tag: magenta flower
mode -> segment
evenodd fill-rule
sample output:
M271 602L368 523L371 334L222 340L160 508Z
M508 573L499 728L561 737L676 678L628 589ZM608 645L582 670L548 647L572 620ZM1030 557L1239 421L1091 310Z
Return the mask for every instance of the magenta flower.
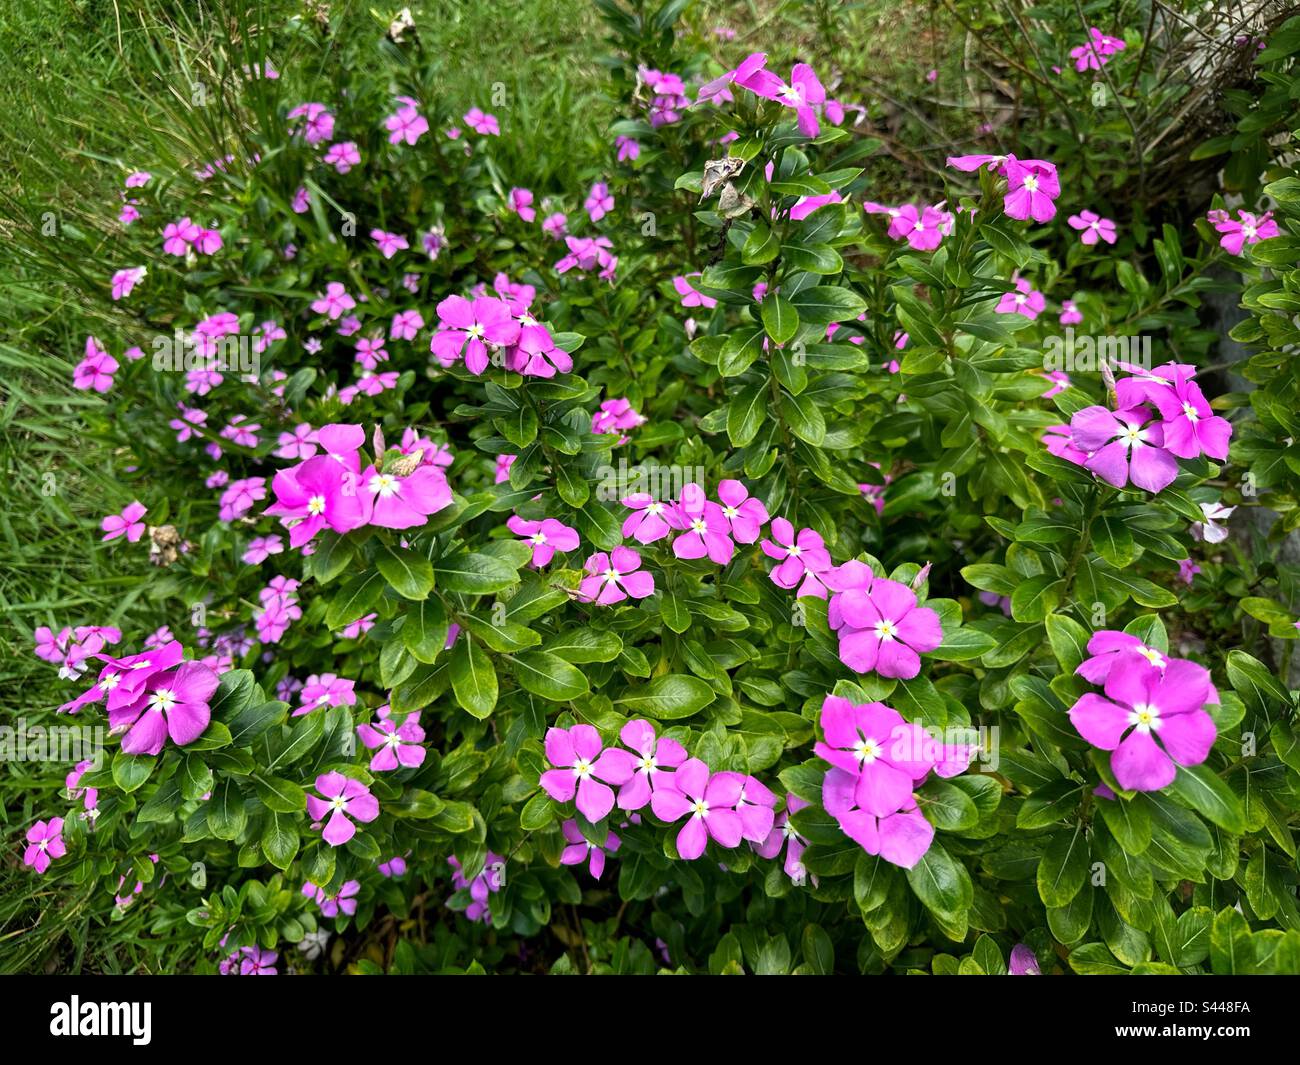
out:
M540 785L556 802L566 802L575 797L577 810L591 823L600 822L613 808L615 797L610 785L624 785L631 775L630 758L626 752L615 749L603 749L599 732L591 725L579 724L567 730L555 727L549 728L545 738L546 755L551 765L556 767L541 774Z
M387 861L379 863L377 867L380 874L387 878L399 878L407 873L407 864L403 856L397 856Z
M299 423L292 432L283 432L279 434L277 441L278 446L273 453L279 458L305 460L314 456L317 451L315 430L309 423ZM177 427L173 422L173 428Z
M178 747L194 742L206 729L210 720L209 700L217 688L219 678L213 670L199 662L184 662L177 669L152 674L146 683L141 696L126 709L110 717L113 733L128 728L120 746L125 753L158 755L169 737Z
M370 235L384 259L391 259L399 251L409 248L409 243L406 238L398 234L385 231L376 228L371 230Z
M1169 785L1175 779L1177 765L1188 767L1204 762L1218 735L1213 719L1203 708L1215 693L1207 670L1192 661L1170 660L1162 670L1138 654L1122 653L1111 667L1104 686L1105 698L1092 692L1081 696L1069 711L1070 720L1082 737L1094 746L1112 753L1110 765L1120 786L1128 790L1153 791Z
M1027 279L1016 279L1016 291L1004 293L996 309L996 313L1015 313L1033 320L1045 309L1046 301L1042 293L1035 290Z
M355 681L339 677L335 673L311 674L300 691L300 705L291 716L302 716L324 706L356 705L357 699L354 689Z
M1050 221L1056 214L1055 200L1061 193L1056 167L1052 164L1041 160L1020 160L1013 156L1008 156L1002 170L1008 184L1008 191L1004 199L1004 210L1009 217L1021 220L1033 219L1041 224Z
M393 114L385 118L384 126L389 132L389 142L393 144L405 143L413 146L422 135L428 132L429 128L428 122L412 102L401 107Z
M626 161L635 161L639 156L641 149L639 142L632 138L620 135L615 138L615 147L617 155L617 162L622 163Z
M306 798L307 809L313 821L318 823L326 820L323 831L323 840L336 848L355 836L356 827L352 819L364 823L372 822L380 815L379 803L364 784L335 771L317 776L315 786L321 798L309 794Z
M507 522L507 527L532 547L533 554L531 564L535 569L547 565L558 551L565 552L575 550L579 545L580 539L577 531L555 519L547 518L540 521L529 521L514 515Z
M706 557L717 564L726 565L733 557L735 546L730 537L730 524L720 505L706 499L703 490L698 484L691 483L684 486L680 500L666 512L667 523L680 532L673 542L673 552L680 559L694 559Z
M1188 585L1192 584L1196 575L1202 573L1202 568L1190 558L1182 559L1178 564L1179 568L1179 576L1182 581Z
M694 860L703 854L709 837L728 849L738 846L743 837L743 824L734 807L741 794L745 779L742 774L731 772L710 773L709 768L699 759L692 758L683 762L673 775L672 781L651 794L651 809L657 818L672 823L686 815L686 822L678 833L676 844L679 856L686 860Z
M835 585L843 579L844 566L838 573L826 574L824 582L839 593L832 596L829 609L829 624L839 632L839 652L842 663L859 673L874 671L885 677L909 679L918 675L920 667L919 654L934 650L942 642L943 634L938 614L931 608L918 606L916 594L906 585L891 580L871 578L869 567L859 564L860 583L840 590Z
M771 525L771 538L763 540L760 547L764 554L780 562L770 574L772 582L783 589L794 589L802 580L797 596L810 595L825 599L827 590L817 576L832 567L832 561L821 536L811 528L801 529L796 536L791 523L783 517L773 518Z
M633 511L625 520L622 526L621 533L624 538L632 537L642 544L648 544L658 541L671 533L672 529L664 517L670 505L656 501L649 493L635 493L624 498L621 503Z
M508 207L524 221L531 222L535 220L536 212L532 205L534 201L533 193L528 189L520 187L513 187L508 194Z
M168 254L179 256L185 256L202 231L202 227L196 224L188 217L183 217L165 226L163 232L163 251Z
M716 307L717 300L698 291L691 284L687 276L680 275L673 278L673 286L681 298L681 305L688 308L699 307L710 309ZM693 274L688 277L699 277L699 274Z
M265 479L260 477L241 479L231 482L219 498L219 521L232 522L249 512L256 503L266 498Z
M119 514L109 515L103 518L100 525L105 534L101 539L107 541L125 535L129 542L138 542L145 530L145 524L141 519L147 511L146 507L138 501L133 501Z
M345 313L353 309L356 304L355 300L348 294L343 284L339 282L331 282L327 285L325 295L315 300L311 305L311 309L317 313L326 315L332 320L337 320Z
M117 271L112 275L111 284L111 291L112 299L116 301L128 297L134 288L147 274L146 267L141 266Z
M588 841L583 835L575 820L569 819L562 824L562 832L569 845L564 848L560 860L562 865L578 865L588 860L588 871L594 879L600 879L604 869L607 853L613 854L619 849L620 843L619 837L610 830L603 845L599 846Z
M463 869L456 856L450 856L447 861L453 868L452 883L454 888L459 891L468 889L472 901L465 911L465 917L471 921L481 921L486 924L491 924L491 915L488 909L489 894L499 892L503 886L503 879L500 873L504 868L504 858L488 850L483 870L471 882L463 876Z
M1241 210L1237 221L1232 219L1226 211L1211 211L1207 217L1221 235L1220 246L1233 255L1240 255L1244 246L1255 244L1263 240L1278 236L1281 231L1272 217L1272 212L1267 212L1260 216Z
M531 316L526 316L520 330L518 341L507 353L507 363L511 369L526 376L553 378L557 372L567 373L572 371L573 363L569 354L555 345L553 338L545 327L532 321Z
M423 317L418 310L409 310L396 313L392 320L389 333L391 339L413 340L419 331L425 324Z
M1044 376L1053 384L1041 394L1043 399L1050 398L1066 390L1071 384L1071 380L1066 372L1053 370L1045 372Z
M587 211L592 222L598 222L613 210L615 201L606 183L602 182L596 182L592 186L584 203L584 207Z
M792 794L787 792L785 809L775 818L772 829L762 842L754 846L754 850L762 857L769 859L774 858L780 853L782 846L786 847L784 870L793 881L802 884L807 874L800 858L808 843L796 831L790 818L792 814L809 807L810 803Z
M1116 489L1129 483L1156 494L1167 486L1178 476L1178 466L1173 456L1164 447L1163 425L1148 418L1143 407L1112 412L1103 407L1094 405L1075 412L1070 422L1072 444L1088 456L1082 465Z
M271 555L282 553L284 549L283 540L279 535L271 535L266 537L256 537L250 540L242 557L242 561L251 565L259 564Z
M855 776L854 804L873 816L885 817L909 804L915 784L925 778L934 766L939 747L919 725L907 722L897 711L879 702L857 705L844 698L827 695L818 718L826 741L815 743L814 753L833 766Z
M511 467L518 456L513 454L500 454L496 456L495 462L494 483L499 484L505 483L509 481L510 471Z
M776 796L764 785L753 776L745 775L742 779L740 792L735 801L734 808L742 826L742 838L752 843L763 844L773 831Z
M820 130L816 108L826 101L825 90L811 67L802 63L794 64L788 83L763 68L765 57L760 54L750 55L731 75L732 82L762 97L775 100L796 111L798 127L803 135L810 138L818 136ZM702 100L714 82L702 88L699 95Z
M484 112L477 107L472 107L463 117L463 121L472 129L481 135L499 136L500 128L496 116Z
M654 575L640 569L643 560L638 553L621 545L609 554L598 552L588 558L584 567L587 576L579 584L578 595L583 602L594 602L600 605L611 605L629 598L642 599L654 593Z
M1185 364L1169 363L1154 370L1121 379L1116 385L1116 394L1120 407L1135 408L1145 402L1155 406L1162 417L1163 447L1179 458L1194 458L1204 454L1221 461L1227 459L1232 426L1226 419L1215 415L1199 386L1191 378L1195 368Z
M380 473L372 466L360 475L359 482L365 488L360 494L366 502L368 513L368 524L394 529L403 529L423 526L430 515L450 505L453 496L442 470L432 466L420 466L406 476L390 473Z
M83 359L73 370L73 387L80 390L93 390L99 393L106 393L112 386L113 376L119 367L119 363L101 347L97 339L92 336L86 339Z
M341 534L367 523L369 514L358 494L355 479L344 466L329 455L322 455L307 460L295 468L278 472L272 480L272 490L277 500L265 510L266 514L280 517L290 531L290 547L299 548L311 541L320 530L326 526Z
M1090 27L1087 43L1072 48L1069 54L1075 61L1076 71L1098 70L1109 61L1110 56L1125 49L1126 45L1123 40L1103 34L1097 27Z
M288 112L287 116L292 124L295 119L303 118L303 137L308 144L318 144L331 138L334 130L334 116L320 103L310 102L299 105Z
M1089 210L1083 210L1077 215L1073 215L1068 218L1068 224L1073 228L1081 231L1081 242L1086 245L1095 245L1099 239L1108 244L1114 244L1116 240L1116 226L1112 220L1104 218Z
M418 722L418 712L408 716L400 725L390 717L379 718L373 725L364 723L356 727L357 734L367 748L376 751L369 764L369 769L378 772L414 767L423 764L426 754L425 748L421 745L425 738L425 732Z
M563 213L556 212L547 216L543 221L541 227L545 235L554 239L559 239L566 234L567 218Z
M1062 300L1062 312L1059 317L1059 321L1061 325L1070 325L1079 323L1083 321L1083 315L1073 300Z
M730 534L737 543L751 544L757 541L762 531L762 526L769 521L768 511L762 501L749 495L748 490L741 481L724 479L718 484L718 496L722 512L728 523Z
M357 145L351 141L332 143L326 151L321 160L327 165L332 165L339 174L345 174L362 161Z
M910 869L924 856L933 841L935 828L920 812L910 794L904 806L883 816L875 815L857 805L858 778L852 773L839 768L831 768L824 778L822 792L824 809L835 819L844 833L864 848L869 854L878 855L893 864Z
M687 753L680 743L668 737L656 738L652 724L642 719L634 719L626 723L620 731L620 739L634 754L613 747L605 753L615 761L622 761L629 775L617 794L617 806L626 812L639 810L649 803L654 790L671 784L673 770L687 760Z
M1009 962L1009 975L1042 975L1040 966L1032 949L1021 942L1013 946Z
M1142 657L1155 668L1164 669L1168 661L1164 653L1141 642L1136 636L1117 630L1099 630L1090 637L1087 647L1090 657L1082 662L1075 671L1093 684L1104 685L1112 668L1121 656L1136 654Z
M890 214L892 219L888 232L893 239L905 239L914 250L933 250L938 247L946 233L950 231L953 220L952 215L938 207L926 206L920 209L911 204L905 204Z
M481 374L489 364L488 346L502 347L514 344L519 338L521 324L512 316L508 303L493 297L479 297L471 300L453 294L438 304L439 330L432 339L430 349L443 366L451 366L464 353L466 368L475 375Z
M35 822L26 832L27 846L24 851L24 864L33 868L39 874L45 874L53 860L63 857L66 853L66 846L61 835L64 822L62 818L53 818L48 822L43 820Z

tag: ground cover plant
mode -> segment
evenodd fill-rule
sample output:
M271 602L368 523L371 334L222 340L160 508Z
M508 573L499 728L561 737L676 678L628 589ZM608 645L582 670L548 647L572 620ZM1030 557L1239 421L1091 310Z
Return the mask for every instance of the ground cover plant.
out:
M1229 13L1160 4L915 5L872 62L847 46L886 14L869 6L547 1L534 7L557 61L541 71L504 44L505 15L268 4L144 5L106 48L99 123L75 106L73 67L6 90L59 118L49 154L8 139L6 470L6 687L5 860L0 938L9 969L278 974L293 972L1146 974L1300 972L1295 823L1300 811L1295 672L1300 178L1295 164L1300 18L1267 5Z

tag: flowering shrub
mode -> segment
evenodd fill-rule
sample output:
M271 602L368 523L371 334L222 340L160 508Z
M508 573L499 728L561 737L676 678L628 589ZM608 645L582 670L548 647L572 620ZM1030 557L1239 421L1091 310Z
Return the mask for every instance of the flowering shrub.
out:
M105 204L104 324L86 342L72 385L97 397L86 423L118 453L121 498L104 501L103 540L135 568L152 566L149 631L41 627L35 650L67 678L65 712L108 728L103 764L83 764L25 833L25 864L115 896L108 910L147 906L155 935L194 938L191 963L206 971L259 975L313 962L329 934L361 931L430 890L447 900L434 945L399 951L398 970L516 965L562 905L583 907L592 941L587 964L607 971L881 971L890 966L945 972L1300 970L1295 864L1296 700L1240 624L1199 640L1181 606L1221 566L1222 523L1260 491L1294 528L1293 400L1294 275L1253 281L1238 339L1274 345L1249 363L1253 394L1218 389L1196 313L1215 264L1252 272L1294 264L1295 176L1267 185L1273 215L1214 205L1193 232L1134 224L1099 194L1078 150L975 152L938 160L944 188L876 203L875 150L821 70L723 47L730 68L685 52L673 30L682 6L602 3L623 110L601 155L544 176L527 169L506 107L450 113L433 93L419 40L351 41L323 80L250 54L229 75L232 123L205 159L129 159L118 202ZM1073 78L1122 72L1145 52L1139 31L1052 42ZM1294 88L1295 19L1254 61ZM1258 595L1241 604L1279 637L1295 636L1287 606ZM1063 328L1091 334L1056 365ZM396 56L384 78L360 77L377 55ZM1134 335L1160 331L1155 360Z

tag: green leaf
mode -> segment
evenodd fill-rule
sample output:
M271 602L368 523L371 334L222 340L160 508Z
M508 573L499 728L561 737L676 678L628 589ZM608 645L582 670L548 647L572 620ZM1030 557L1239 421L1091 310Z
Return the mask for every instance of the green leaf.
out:
M799 327L799 318L798 313L791 302L778 294L769 294L761 304L761 317L768 335L777 345L783 345L795 335Z
M973 902L973 886L965 866L951 858L941 844L935 842L912 868L907 870L907 879L913 891L928 910L942 920L951 923L964 920Z
M542 698L555 702L566 702L586 694L590 690L587 678L583 673L560 656L543 651L532 651L510 656L512 672L523 688Z
M298 852L300 842L296 822L292 817L272 811L265 819L261 842L261 848L267 859L272 865L286 871Z
M391 587L408 600L425 600L434 585L433 568L428 559L406 550L395 550L379 543L376 550L376 563L380 572Z
M331 601L325 615L325 626L331 630L337 630L361 618L372 611L382 595L385 584L384 576L376 569L356 575L346 582Z
M1073 828L1053 835L1044 853L1037 872L1038 893L1047 907L1056 908L1068 906L1083 886L1088 876L1090 852L1083 823L1079 823Z
M1203 763L1192 767L1179 766L1174 782L1168 788L1169 792L1177 796L1208 819L1233 834L1241 834L1247 830L1245 813L1240 800L1224 781Z
M418 602L413 602L407 607L401 631L401 639L408 652L419 661L431 665L445 648L449 627L444 606L439 598L431 598Z
M732 445L737 448L746 446L753 440L767 416L767 402L769 395L766 382L760 381L742 389L734 395L729 404L727 422L727 432Z
M1051 574L1040 574L1021 581L1016 587L1011 596L1011 606L1012 616L1017 622L1030 623L1041 621L1060 604L1066 590L1064 581Z
M131 755L119 750L112 760L112 775L114 783L125 792L132 792L138 789L148 780L160 760L155 756Z
M452 652L450 662L450 682L458 704L474 717L481 719L488 717L496 706L498 695L498 685L497 676L490 658L466 632L457 642Z
M243 797L238 788L233 781L227 780L218 784L206 806L208 827L212 835L219 839L235 841L244 830L247 820Z
M432 566L438 587L445 591L472 594L488 594L504 590L519 581L517 568L503 560L484 553L460 551L436 561Z
M304 789L298 785L278 777L262 774L257 774L252 778L257 795L268 809L280 813L298 813L306 810L306 797Z
M1072 675L1088 654L1086 647L1091 635L1081 625L1068 616L1056 614L1049 614L1044 619L1047 637L1063 674Z
M668 674L638 688L630 689L614 702L614 706L622 713L630 717L644 716L657 720L675 720L691 716L711 703L717 697L714 689L702 679L682 674Z

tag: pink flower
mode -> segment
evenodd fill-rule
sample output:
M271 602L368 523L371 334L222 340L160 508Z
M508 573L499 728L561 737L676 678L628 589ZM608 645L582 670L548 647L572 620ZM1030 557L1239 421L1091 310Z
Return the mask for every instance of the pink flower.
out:
M598 552L588 558L584 567L588 576L581 581L578 590L580 599L585 602L595 602L600 605L611 605L631 597L635 599L645 598L654 592L654 575L639 569L642 563L641 556L631 549L619 546L609 554Z
M24 851L23 864L32 868L39 874L44 874L48 869L52 861L66 855L66 846L61 835L64 822L62 818L52 818L48 823L43 820L37 821L27 830L25 838L28 844Z
M294 213L301 214L305 213L310 209L311 198L309 190L304 186L299 186L296 190L291 201L291 209Z
M513 344L519 339L521 325L512 315L509 305L495 297L480 297L470 300L454 294L438 304L439 330L431 340L430 349L443 366L451 366L464 353L465 367L475 375L481 374L489 364L488 346L501 347Z
M1188 767L1203 763L1218 736L1213 719L1202 707L1216 696L1205 668L1191 661L1174 659L1161 669L1140 655L1125 651L1117 657L1104 683L1105 698L1092 692L1081 696L1068 712L1072 723L1081 735L1094 746L1112 753L1110 765L1121 788L1153 792L1173 783L1177 765Z
M741 819L734 807L740 797L745 780L741 774L732 772L710 773L709 768L699 759L692 758L685 761L677 768L670 783L652 793L651 808L657 818L673 823L684 816L688 819L677 835L676 845L679 856L686 860L694 860L703 855L709 837L724 847L733 848L740 844L744 830Z
M770 574L773 584L788 590L803 582L796 597L808 595L825 598L827 591L817 575L831 568L832 561L821 536L811 528L801 529L796 536L791 523L782 516L772 520L771 537L760 544L763 554L780 561Z
M119 514L110 515L103 518L100 526L105 534L101 539L107 541L125 535L129 542L138 542L145 530L145 523L140 520L147 512L147 508L137 501L133 501Z
M1196 575L1202 572L1201 567L1189 558L1181 560L1178 564L1179 568L1179 576L1182 581L1190 586L1193 582Z
M1104 407L1094 405L1079 410L1070 418L1071 443L1087 456L1082 465L1113 487L1122 488L1130 482L1137 487L1156 493L1168 486L1178 475L1178 466L1172 454L1164 448L1164 434L1161 424L1148 418L1143 407L1112 412Z
M617 162L634 161L639 157L641 146L635 139L620 135L615 138L615 147L617 155Z
M347 292L343 284L339 282L331 282L327 285L325 295L318 298L311 304L311 308L315 313L327 315L331 320L336 320L356 306L356 302Z
M632 537L642 544L648 544L658 541L671 533L672 528L666 521L664 516L670 505L656 501L647 493L636 493L622 499L622 504L633 511L625 520L622 526L621 533L624 538Z
M409 243L406 238L398 234L384 231L376 228L370 231L370 236L375 242L382 256L386 259L391 259L399 251L409 248Z
M266 499L265 478L255 477L232 481L222 494L219 501L219 520L229 522L237 519L250 511L255 503Z
M295 468L278 472L271 483L276 500L265 512L270 515L280 517L290 530L290 547L299 548L306 544L326 525L336 532L343 533L367 523L368 512L358 495L355 480L343 464L328 455L310 458Z
M546 755L553 768L541 774L540 784L550 797L558 802L566 802L575 797L577 810L590 822L598 822L608 814L614 805L614 794L609 785L623 785L630 776L627 753L603 748L599 732L591 725L579 724L567 730L555 727L549 729L545 738Z
M1078 674L1093 684L1104 684L1112 668L1122 655L1138 654L1153 666L1162 669L1167 665L1168 660L1164 652L1144 644L1133 635L1117 630L1099 630L1090 637L1087 647L1090 657L1084 660L1076 670Z
M398 313L393 317L389 333L391 339L413 340L420 329L424 327L425 321L418 310L406 310Z
M92 336L86 339L83 360L74 368L73 387L80 390L93 390L99 393L106 393L113 384L113 376L119 367L119 363L101 347L97 339Z
M518 456L513 454L500 454L496 456L495 464L494 483L499 484L505 483L509 481L511 467Z
M600 879L605 866L606 853L614 853L619 849L620 840L612 831L608 832L602 847L592 843L585 838L575 820L569 819L563 823L562 832L569 845L563 849L560 860L562 865L577 865L588 860L588 871L594 879Z
M692 483L684 486L680 500L666 514L667 523L680 532L673 543L674 554L680 559L698 559L706 556L716 564L724 565L731 561L735 548L730 536L730 523L718 504L706 499L702 488L697 484Z
M924 779L934 767L939 745L928 736L920 725L909 723L895 710L879 702L857 705L844 698L827 695L818 719L826 741L815 743L816 755L836 768L855 775L854 804L874 817L885 817L909 805L915 785Z
M1236 507L1224 507L1221 502L1199 503L1205 521L1192 524L1189 531L1194 538L1211 544L1224 542L1229 534L1227 528L1217 523L1227 521L1235 511Z
M869 854L878 855L893 864L910 869L924 856L933 841L935 828L920 812L910 795L907 805L885 816L874 815L858 806L856 801L857 777L852 773L836 767L827 771L823 784L823 808L835 819L844 833L864 848Z
M463 117L463 121L472 129L481 135L499 136L500 128L496 116L484 112L477 107L472 107Z
M260 563L272 555L282 553L284 549L282 538L278 534L265 537L258 537L251 539L242 557L243 562L251 565Z
M451 504L452 494L442 470L432 466L419 466L408 475L402 476L392 473L381 473L372 466L361 474L359 493L366 502L369 524L392 529L403 529L423 526L427 521L428 516Z
M377 613L372 612L346 624L340 632L340 636L346 639L358 639L373 627L378 617Z
M854 584L845 586L846 565L823 575L823 582L838 593L831 597L828 616L831 627L839 632L839 655L845 665L859 673L878 672L881 676L908 679L917 676L920 668L919 654L937 649L943 638L939 615L931 608L918 606L916 594L906 585L891 580L875 578L863 563L853 567Z
M423 764L427 753L422 745L425 738L425 732L418 722L418 713L409 716L399 724L390 717L380 718L373 725L364 723L356 727L357 735L368 749L376 751L369 764L369 769L378 772L415 767Z
M652 724L642 719L634 719L626 723L620 731L620 740L634 753L612 748L606 753L613 759L621 760L629 775L618 793L617 806L624 811L637 811L650 802L652 792L657 788L671 784L672 771L686 760L688 754L679 742L667 737L656 738Z
M1126 48L1125 41L1104 34L1096 27L1090 27L1089 32L1089 40L1084 44L1072 48L1069 54L1075 61L1076 71L1098 70L1108 62L1110 56Z
M112 299L116 301L128 297L134 288L147 274L146 267L142 266L120 270L114 273L111 280L111 291Z
M1104 218L1089 210L1083 210L1077 215L1071 215L1068 219L1068 223L1072 228L1082 231L1081 242L1086 245L1095 245L1100 239L1109 244L1114 244L1116 240L1116 226L1112 220Z
M543 220L541 228L546 235L554 239L559 239L565 235L567 224L567 217L562 213L556 212L549 215Z
M148 171L135 171L128 175L124 182L124 188L139 188L147 185L152 176Z
M576 530L550 518L539 521L529 521L514 515L507 522L507 527L531 546L533 552L531 564L535 569L547 565L552 559L557 551L566 552L574 550L579 546L580 539Z
M716 307L717 300L700 292L693 287L687 277L679 275L673 278L673 286L681 298L681 304L685 307L699 307L710 309ZM693 274L688 277L699 277L699 274Z
M1059 318L1060 325L1069 325L1076 324L1083 321L1083 315L1073 300L1064 300L1062 303L1062 312Z
M1014 313L1033 320L1045 309L1046 301L1042 293L1034 290L1028 280L1021 278L1016 280L1016 292L1005 292L996 308L996 313Z
M1018 943L1013 946L1010 957L1009 966L1009 975L1042 975L1040 966L1033 950L1023 943Z
M120 746L126 754L159 754L168 738L179 747L195 741L206 729L210 720L209 700L216 690L219 680L218 675L206 665L193 661L181 663L176 669L151 673L139 696L132 703L109 715L113 733L127 730Z
M761 500L750 496L747 489L741 481L725 479L718 484L718 496L723 516L728 522L730 534L737 543L751 544L757 541L762 531L762 526L770 520L767 509Z
M605 182L598 182L593 184L584 203L584 207L587 211L592 222L597 222L613 210L615 201Z
M1239 212L1239 220L1234 220L1225 212L1210 212L1209 218L1217 231L1223 235L1220 239L1220 246L1233 255L1240 255L1244 245L1252 245L1280 234L1280 229L1272 217L1272 212L1268 212L1258 217L1244 210Z
M356 828L353 820L365 823L373 822L379 815L379 803L364 784L335 771L316 777L315 786L321 798L309 794L306 799L307 810L315 823L323 822L328 817L323 832L324 841L336 847L348 842L355 834Z
M1044 223L1051 220L1056 214L1055 200L1061 193L1056 167L1051 163L1039 160L1020 160L1013 156L1008 156L1002 170L1008 182L1008 191L1004 199L1004 210L1009 217L1021 220L1032 218L1037 222Z
M355 142L348 141L331 144L328 148L321 160L327 165L332 165L339 174L345 174L354 166L359 165L361 161L359 150Z
M294 119L303 118L303 137L308 144L318 144L331 138L334 130L334 116L320 103L311 102L302 104L290 110L287 116L292 125Z
M513 187L508 194L508 205L510 210L517 214L523 221L530 222L535 221L536 213L532 205L534 200L533 194L530 190L520 187Z
M767 859L775 858L780 852L783 845L787 848L783 871L796 883L803 883L806 873L801 858L808 843L797 832L790 818L792 814L809 807L810 803L792 794L787 792L785 810L775 818L773 826L766 839L754 847L755 852Z
M299 423L292 432L281 432L277 440L278 448L272 453L281 458L305 460L314 456L317 450L315 429L308 423Z
M548 330L540 324L522 324L517 343L507 351L507 364L509 368L523 375L545 378L552 378L559 372L567 373L572 371L573 363L569 354L555 345L554 340Z
M407 104L385 119L384 126L389 132L389 142L393 144L405 143L413 146L422 135L430 130L428 122L419 112L415 104Z
M202 229L187 216L166 225L163 231L163 251L168 254L179 256L186 256L193 242L197 240Z

